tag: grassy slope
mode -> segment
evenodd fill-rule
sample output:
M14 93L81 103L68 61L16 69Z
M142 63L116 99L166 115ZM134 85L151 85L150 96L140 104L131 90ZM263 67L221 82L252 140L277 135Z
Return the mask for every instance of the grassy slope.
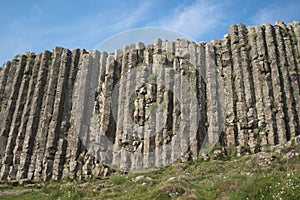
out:
M140 174L127 174L117 173L105 180L69 181L65 180L61 181L52 181L47 183L43 186L36 185L28 189L33 190L19 195L0 195L0 199L28 199L32 200L55 199L248 199L290 199L300 199L300 156L296 153L300 150L300 145L291 145L289 148L285 149L283 153L269 152L237 158L232 158L224 161L220 160L202 161L193 161L186 163L176 163L171 166L154 171ZM29 188L21 185L13 186L12 184L2 183L0 188L2 191L16 191L25 189ZM139 176L145 176L136 181L131 180Z

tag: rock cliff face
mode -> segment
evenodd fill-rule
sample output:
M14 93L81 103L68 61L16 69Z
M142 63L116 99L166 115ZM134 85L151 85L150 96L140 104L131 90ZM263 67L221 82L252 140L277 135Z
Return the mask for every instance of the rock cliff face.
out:
M19 180L23 179L44 180L66 178L85 178L105 175L110 172L110 166L114 166L126 171L147 169L167 165L179 159L185 160L198 158L208 153L212 146L218 143L224 146L236 146L238 154L255 153L286 141L300 134L299 120L300 84L300 25L298 21L288 24L277 22L274 26L267 24L260 26L247 28L241 24L231 26L224 39L207 43L197 43L184 40L168 41L158 39L151 45L146 46L141 43L125 47L112 53L76 49L72 51L58 47L51 52L47 50L40 54L30 53L18 55L10 62L5 63L0 73L0 180Z

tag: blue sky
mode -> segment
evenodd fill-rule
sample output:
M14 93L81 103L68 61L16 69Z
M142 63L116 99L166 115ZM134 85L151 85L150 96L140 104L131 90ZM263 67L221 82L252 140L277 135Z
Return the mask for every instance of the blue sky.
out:
M72 49L77 48L93 49L100 43L112 36L121 32L136 28L151 27L165 28L178 31L197 41L209 41L213 39L220 39L228 32L228 27L232 24L243 23L248 26L251 25L259 25L265 22L269 22L273 25L277 19L282 20L287 23L296 20L300 20L300 0L246 0L242 1L228 0L184 0L180 1L154 0L146 0L142 1L132 0L123 1L99 0L26 0L12 0L10 1L1 1L0 6L0 66L6 61L12 59L14 55L23 53L26 51L33 51L38 53L44 50L51 50L56 46L60 46Z

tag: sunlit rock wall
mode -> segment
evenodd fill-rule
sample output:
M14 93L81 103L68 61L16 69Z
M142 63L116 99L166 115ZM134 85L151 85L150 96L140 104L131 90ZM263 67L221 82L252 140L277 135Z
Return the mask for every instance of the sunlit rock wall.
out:
M273 26L269 24L253 27L246 27L240 24L231 26L227 35L221 40L215 40L208 43L197 43L184 40L168 41L157 39L150 46L139 43L125 47L112 53L76 49L72 51L58 47L51 52L47 51L40 54L30 53L15 56L13 60L5 63L0 72L0 180L19 180L23 179L44 180L66 178L87 178L95 176L106 176L113 167L126 171L140 171L168 165L179 159L184 160L196 159L208 153L216 143L225 146L236 146L238 154L254 153L284 142L300 134L299 121L300 83L299 79L300 49L300 22L286 24L278 22Z

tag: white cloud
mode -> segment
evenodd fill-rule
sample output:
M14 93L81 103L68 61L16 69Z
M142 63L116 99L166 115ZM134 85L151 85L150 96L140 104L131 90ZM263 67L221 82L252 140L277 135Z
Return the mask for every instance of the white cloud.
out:
M151 5L151 1L142 1L142 3L140 3L136 9L135 7L133 12L130 12L131 9L127 10L126 8L124 11L125 12L118 13L117 17L118 18L114 20L117 21L108 27L108 28L112 30L113 32L120 31L121 31L132 28L138 23L144 20L145 19L147 15L146 14L149 9L150 9Z
M172 15L162 19L152 25L157 25L160 27L169 28L183 33L193 38L197 38L205 34L206 34L219 24L221 23L222 14L219 9L221 5L220 4L202 0L200 0L189 6L180 5L177 9L175 9Z
M266 22L273 23L277 20L282 20L286 22L287 23L292 21L293 20L299 20L300 15L299 12L300 3L299 1L289 2L284 2L278 3L275 1L274 3L270 5L259 10L258 10L257 14L253 17L252 18L252 22L256 25L262 24ZM299 16L296 19L295 16Z
M153 2L151 1L144 1L133 7L128 7L127 5L122 9L119 8L115 10L110 10L99 13L95 18L95 15L87 17L81 20L81 21L77 27L81 27L81 30L77 30L80 32L84 29L83 37L90 41L90 45L94 44L95 46L89 46L89 48L94 48L97 45L110 37L115 35L119 33L136 27L138 23L142 23L146 18L150 16L151 7ZM77 41L83 38L77 36ZM114 15L111 14L114 12Z

